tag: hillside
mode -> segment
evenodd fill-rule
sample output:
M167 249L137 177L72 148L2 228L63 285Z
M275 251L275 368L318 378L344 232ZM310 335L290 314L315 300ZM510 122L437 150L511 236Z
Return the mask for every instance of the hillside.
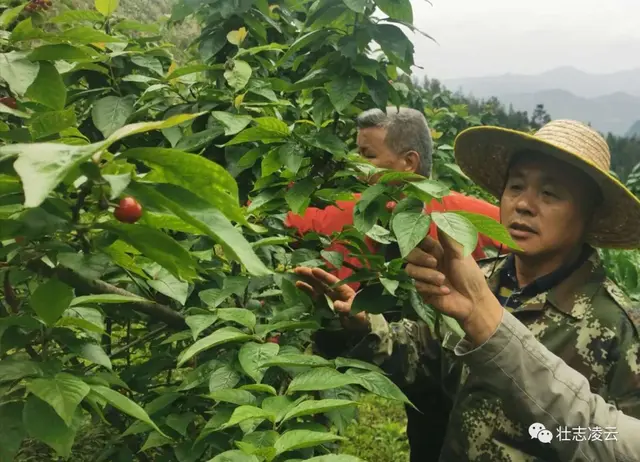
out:
M605 74L590 74L572 67L561 67L536 75L529 75L509 74L493 76L470 78L446 79L442 80L445 85L453 90L462 89L466 92L470 92L480 98L513 93L533 93L546 90L555 89L568 91L579 97L586 98L594 98L620 92L640 97L640 68Z
M556 69L537 75L521 75L509 74L505 75L463 79L451 79L442 81L448 88L472 95L477 98L497 97L507 106L511 104L515 110L532 112L537 104L543 104L553 118L571 118L589 123L602 132L611 132L617 135L625 135L640 118L640 68L611 74L589 74L570 67Z

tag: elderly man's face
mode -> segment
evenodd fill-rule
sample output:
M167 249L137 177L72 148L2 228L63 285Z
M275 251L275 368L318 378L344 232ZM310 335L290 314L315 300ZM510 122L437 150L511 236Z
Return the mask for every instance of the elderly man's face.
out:
M564 163L550 157L542 156L527 156L512 166L506 186L501 199L500 211L502 223L507 227L511 236L523 250L523 255L530 257L554 257L560 254L572 252L582 241L590 216L595 195L591 183L582 172Z
M419 159L416 152L406 153L395 153L385 144L385 138L388 130L378 127L359 129L357 140L360 155L365 158L375 166L379 168L388 169L403 172L417 172Z

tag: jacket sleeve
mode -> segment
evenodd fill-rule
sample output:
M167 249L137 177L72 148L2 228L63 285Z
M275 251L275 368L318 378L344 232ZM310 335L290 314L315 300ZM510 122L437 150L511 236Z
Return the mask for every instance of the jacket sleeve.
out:
M550 444L559 455L559 460L618 461L640 461L640 421L625 414L599 396L591 392L588 380L540 344L528 329L509 313L504 310L502 322L492 337L479 347L472 349L470 344L464 340L457 345L455 352L471 369L476 377L482 377L494 387L503 391L504 399L509 401L527 430L532 423L541 423L554 434ZM600 439L587 438L583 441L573 438L557 438L559 428L571 430L581 426L585 431L599 426L603 433Z
M407 387L425 379L439 382L440 378L442 355L442 350L436 336L425 322L406 319L390 323L381 315L369 315L371 328L369 333L350 350L349 356L376 364L389 374L392 381L401 388Z

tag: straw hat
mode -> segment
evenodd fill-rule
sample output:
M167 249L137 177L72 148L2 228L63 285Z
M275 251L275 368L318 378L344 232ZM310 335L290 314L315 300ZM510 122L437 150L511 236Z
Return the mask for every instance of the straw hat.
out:
M460 133L455 142L455 154L458 165L474 182L498 198L502 195L512 155L522 151L530 150L546 154L579 168L591 177L600 186L604 201L595 212L594 220L587 236L587 242L595 247L610 248L640 248L640 201L610 173L611 156L607 143L596 131L581 123L568 120L557 120L549 123L533 135L522 132L496 127L482 126L468 129Z

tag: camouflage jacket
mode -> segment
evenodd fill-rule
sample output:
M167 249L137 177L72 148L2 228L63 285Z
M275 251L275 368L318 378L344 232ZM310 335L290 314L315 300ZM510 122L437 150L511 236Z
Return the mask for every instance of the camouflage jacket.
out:
M425 323L406 320L388 324L381 315L372 315L371 332L353 348L349 355L376 363L388 372L395 383L402 388L414 388L419 383L432 390L435 383L454 403L450 415L445 439L439 460L448 462L479 461L555 461L559 458L549 447L528 435L529 422L518 422L501 400L501 390L496 388L485 378L480 382L455 355L454 349L461 339L452 332L436 335ZM598 255L595 251L581 266L553 288L521 303L512 313L527 327L541 343L588 379L592 390L630 416L640 418L640 312L613 282L607 278ZM493 291L498 288L500 270L505 262L504 256L479 262Z

